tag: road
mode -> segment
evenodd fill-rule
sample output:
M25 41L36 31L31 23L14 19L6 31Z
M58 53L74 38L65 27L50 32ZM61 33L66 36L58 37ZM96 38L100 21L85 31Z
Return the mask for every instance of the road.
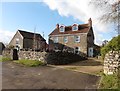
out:
M100 78L99 76L92 75L84 73L71 71L70 70L66 70L61 68L48 66L30 67L21 66L18 64L8 61L4 62L2 62L2 88L5 89L96 89L98 85Z

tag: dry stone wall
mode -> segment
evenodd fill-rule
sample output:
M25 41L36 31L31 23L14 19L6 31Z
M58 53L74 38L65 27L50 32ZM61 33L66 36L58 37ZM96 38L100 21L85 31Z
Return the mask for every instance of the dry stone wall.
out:
M27 51L20 51L18 52L19 58L20 59L24 59L35 60L44 61L45 59L45 57L47 53L45 52L41 52Z
M109 75L113 74L117 72L120 66L120 51L111 51L105 55L104 64L104 73L108 75Z
M19 51L18 52L18 59L25 59L34 60L45 61L45 57L47 53L45 52L36 52L29 50L31 51L27 51L21 50ZM13 50L7 50L9 49L3 51L3 57L7 57L8 59L8 57L12 59L13 59Z
M11 58L12 60L13 56L13 50L7 49L5 49L2 54L3 57Z

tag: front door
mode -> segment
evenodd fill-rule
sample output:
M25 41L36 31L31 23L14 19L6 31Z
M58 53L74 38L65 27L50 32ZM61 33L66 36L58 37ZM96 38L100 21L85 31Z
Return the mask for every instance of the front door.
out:
M13 60L18 60L18 53L17 49L13 49Z
M89 48L88 49L88 55L89 57L93 57L93 48L91 47Z

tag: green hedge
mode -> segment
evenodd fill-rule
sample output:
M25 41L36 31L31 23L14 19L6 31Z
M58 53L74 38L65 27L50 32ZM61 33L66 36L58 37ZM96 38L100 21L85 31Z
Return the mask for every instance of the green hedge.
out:
M62 65L74 62L79 61L87 59L86 58L76 54L65 52L49 52L46 56L46 60L48 64L61 65Z
M120 34L119 36L115 37L110 41L109 41L107 45L101 48L101 55L104 59L106 53L107 53L112 50L113 51L119 51L120 49Z

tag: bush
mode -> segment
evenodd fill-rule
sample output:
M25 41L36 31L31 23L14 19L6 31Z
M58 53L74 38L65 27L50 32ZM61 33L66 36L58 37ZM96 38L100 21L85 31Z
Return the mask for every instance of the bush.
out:
M76 54L65 52L49 52L46 56L46 60L48 64L61 65L62 65L74 62L86 59L86 58Z
M112 50L113 51L119 51L120 49L120 35L116 37L115 37L110 41L109 41L107 45L101 48L101 54L102 58L104 58L106 53L107 53Z
M14 62L25 65L30 67L34 67L42 65L44 65L44 63L40 61L36 60L16 60L18 61L14 61Z

